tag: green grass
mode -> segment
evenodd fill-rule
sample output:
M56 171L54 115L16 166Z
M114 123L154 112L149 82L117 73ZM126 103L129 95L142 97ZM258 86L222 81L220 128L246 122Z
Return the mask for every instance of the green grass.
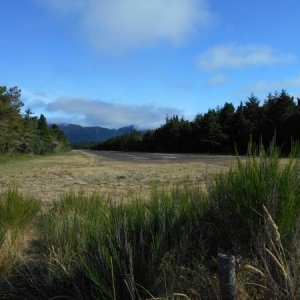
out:
M0 269L3 272L10 271L12 267L11 263L15 260L18 253L19 248L24 241L26 233L40 209L40 204L36 201L32 199L24 197L15 190L8 190L0 195Z
M300 213L300 168L299 161L294 157L296 152L284 161L280 160L278 148L270 147L268 154L262 149L250 149L248 158L244 164L238 158L238 163L237 167L233 168L226 174L217 176L210 189L210 197L212 201L213 208L218 216L222 221L224 227L228 234L228 238L239 243L245 243L252 240L252 235L257 233L263 224L263 206L265 206L278 226L284 242L287 245L291 238L298 222Z
M19 161L28 160L28 159L32 159L32 154L18 154L12 153L14 154L0 154L0 165L2 165L8 163Z
M52 297L60 297L69 299L219 299L219 283L216 256L219 251L236 255L238 259L238 290L240 299L299 299L300 261L299 243L300 233L299 219L300 207L300 166L294 152L286 161L279 160L279 151L273 147L266 153L263 149L251 150L246 162L239 161L228 173L216 176L209 185L208 193L186 187L179 187L172 190L154 189L149 200L135 199L126 203L115 203L98 195L86 196L82 193L66 195L61 201L54 203L52 208L41 215L37 228L37 241L36 250L39 254L39 259L32 264L25 263L15 268L15 275L5 278L9 285L3 284L2 291L12 299L17 296L26 299L48 299ZM22 229L29 219L14 216L35 216L36 210L21 208L17 199L16 204L12 200L3 210L2 221Z
M70 279L70 285L78 284L77 280L85 282L85 288L77 286L87 298L97 295L102 299L131 299L132 295L145 295L145 291L156 293L165 289L161 280L161 264L171 256L185 256L189 246L188 237L195 232L198 220L206 211L207 205L205 197L198 193L185 190L178 190L171 193L154 191L150 201L145 202L139 198L127 204L116 204L107 202L97 196L87 197L80 195L69 195L56 205L43 221L40 240L44 248L46 256L55 259L48 263L54 265L54 276L63 274Z

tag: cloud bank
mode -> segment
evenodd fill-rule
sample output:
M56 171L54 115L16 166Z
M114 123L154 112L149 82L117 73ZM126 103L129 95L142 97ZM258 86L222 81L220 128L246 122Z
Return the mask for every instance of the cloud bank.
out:
M222 45L216 46L201 54L198 58L198 65L200 69L208 71L213 71L221 69L234 68L238 68L251 66L272 65L276 63L289 62L295 59L294 55L288 54L279 54L275 52L272 48L264 45L257 45L252 44L248 45L237 46L227 45Z
M112 128L117 128L130 125L134 125L142 129L154 128L160 126L167 115L181 115L184 113L180 110L175 108L157 107L150 105L129 105L117 103L113 103L104 101L79 98L65 97L61 97L55 101L45 105L45 110L51 114L60 114L59 118L55 117L55 122L80 124L86 126L100 126Z
M40 3L65 15L71 14L75 15L83 33L92 46L98 51L106 53L117 53L141 48L154 46L158 43L164 43L179 44L185 41L188 36L193 33L204 28L210 23L213 18L212 14L208 5L208 0L62 0L35 0Z

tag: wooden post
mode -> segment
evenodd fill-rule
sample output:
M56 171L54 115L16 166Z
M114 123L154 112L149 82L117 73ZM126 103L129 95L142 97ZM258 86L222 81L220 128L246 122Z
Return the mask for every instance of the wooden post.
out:
M220 281L221 299L224 300L237 300L236 274L235 267L235 256L231 255L227 255L219 253L218 256L218 264L220 277Z

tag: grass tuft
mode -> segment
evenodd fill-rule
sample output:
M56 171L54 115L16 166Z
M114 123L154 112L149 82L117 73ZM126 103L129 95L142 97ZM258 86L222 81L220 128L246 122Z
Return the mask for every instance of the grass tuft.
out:
M299 161L293 155L283 161L279 159L279 150L271 145L269 152L265 152L263 148L255 149L254 147L250 149L249 155L245 163L238 159L237 167L231 168L228 173L218 176L211 187L210 192L213 208L224 227L227 234L226 238L234 243L242 245L249 245L253 238L263 225L263 212L265 207L277 225L284 244L288 245L291 239L300 215L300 168Z
M40 209L40 204L36 201L30 198L26 198L15 190L9 190L1 194L0 195L0 265L0 269L4 275L12 270L14 263L21 251L26 241L29 228Z

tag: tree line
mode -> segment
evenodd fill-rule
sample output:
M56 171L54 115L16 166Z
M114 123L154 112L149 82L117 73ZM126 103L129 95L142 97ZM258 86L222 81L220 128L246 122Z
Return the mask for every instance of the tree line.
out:
M45 116L42 114L38 117L33 115L32 111L28 109L23 113L20 111L24 104L21 100L21 90L16 87L8 88L5 86L0 86L0 154L10 153L29 153L40 154L51 153L69 149L70 147L69 143L65 135L55 124L48 126Z
M205 113L196 115L194 119L190 121L176 115L171 117L167 117L164 124L158 128L153 130L149 130L143 134L137 131L132 132L110 139L91 148L98 150L144 151L155 152L174 152L197 153L222 153L231 154L237 151L241 154L245 154L250 138L254 142L268 146L275 135L277 145L281 148L282 152L289 152L293 141L300 139L300 99L297 97L297 101L284 90L279 93L277 92L268 94L262 105L259 99L252 94L246 101L242 102L236 107L231 103L227 102L221 107L214 109L210 109Z

